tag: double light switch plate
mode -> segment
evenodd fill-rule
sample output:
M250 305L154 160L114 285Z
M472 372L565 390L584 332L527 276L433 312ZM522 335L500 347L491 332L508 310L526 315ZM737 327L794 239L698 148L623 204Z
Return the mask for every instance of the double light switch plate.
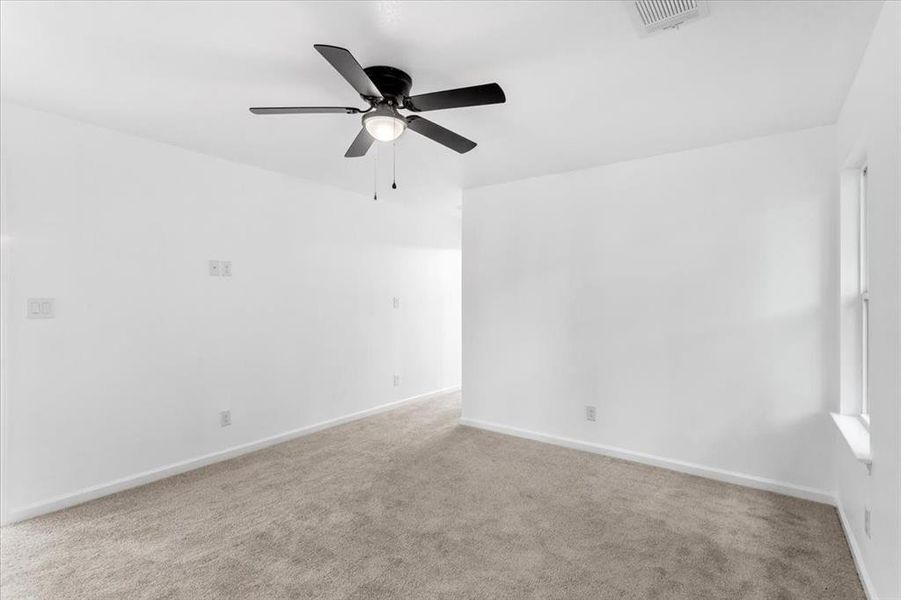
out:
M52 319L55 315L55 300L52 298L29 298L27 302L27 319Z

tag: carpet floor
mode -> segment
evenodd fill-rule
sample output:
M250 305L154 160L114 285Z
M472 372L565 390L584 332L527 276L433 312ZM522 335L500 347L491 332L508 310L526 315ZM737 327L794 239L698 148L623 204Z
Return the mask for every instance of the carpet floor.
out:
M834 507L460 426L460 394L449 394L328 430L0 530L0 595L4 599L368 599L831 599L865 599Z

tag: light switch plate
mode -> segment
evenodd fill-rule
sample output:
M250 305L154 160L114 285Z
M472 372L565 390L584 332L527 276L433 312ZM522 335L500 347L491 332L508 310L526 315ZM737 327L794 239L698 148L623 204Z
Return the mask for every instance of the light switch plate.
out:
M216 260L209 260L208 267L210 276L220 276L220 261Z
M51 298L29 298L27 301L27 319L51 319L55 317L55 299Z
M231 261L220 261L220 273L222 277L232 277L232 266Z

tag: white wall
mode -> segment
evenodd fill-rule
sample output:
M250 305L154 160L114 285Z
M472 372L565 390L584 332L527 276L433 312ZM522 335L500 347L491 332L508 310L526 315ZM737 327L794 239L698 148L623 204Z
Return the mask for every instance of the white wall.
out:
M831 499L833 435L829 412L837 406L837 188L833 127L824 127L464 191L463 244L463 415L466 423L596 446L665 459L670 466L738 480L818 499ZM585 405L597 406L597 422L585 421Z
M901 440L901 266L901 187L899 121L899 92L901 69L901 3L886 1L837 125L837 170L868 165L868 181L870 292L869 398L871 419L872 475L856 461L838 434L834 436L838 466L837 496L871 597L885 600L901 598ZM864 533L864 509L871 508L871 538ZM848 344L856 343L856 330L851 329Z
M417 199L377 203L366 197L6 104L2 105L2 144L9 274L8 376L5 501L10 515L79 490L419 394L460 384L460 213L419 210ZM56 320L25 320L27 297L56 297ZM208 277L207 259L232 260L233 278ZM233 426L220 429L217 412L231 409ZM401 310L393 310L392 297L401 297ZM393 373L401 374L401 386L393 387Z

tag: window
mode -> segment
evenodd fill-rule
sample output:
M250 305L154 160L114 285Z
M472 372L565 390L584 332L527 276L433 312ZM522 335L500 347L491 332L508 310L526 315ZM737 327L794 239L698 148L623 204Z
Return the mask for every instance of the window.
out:
M860 172L859 207L859 237L858 258L861 344L860 360L861 376L861 418L869 424L868 380L869 376L869 318L868 243L868 221L867 198L868 170L865 166Z
M840 413L832 413L832 418L857 460L870 468L872 461L870 428L869 367L870 307L869 286L869 211L868 184L869 174L865 158L858 154L851 165L841 170L840 219L840 319Z

